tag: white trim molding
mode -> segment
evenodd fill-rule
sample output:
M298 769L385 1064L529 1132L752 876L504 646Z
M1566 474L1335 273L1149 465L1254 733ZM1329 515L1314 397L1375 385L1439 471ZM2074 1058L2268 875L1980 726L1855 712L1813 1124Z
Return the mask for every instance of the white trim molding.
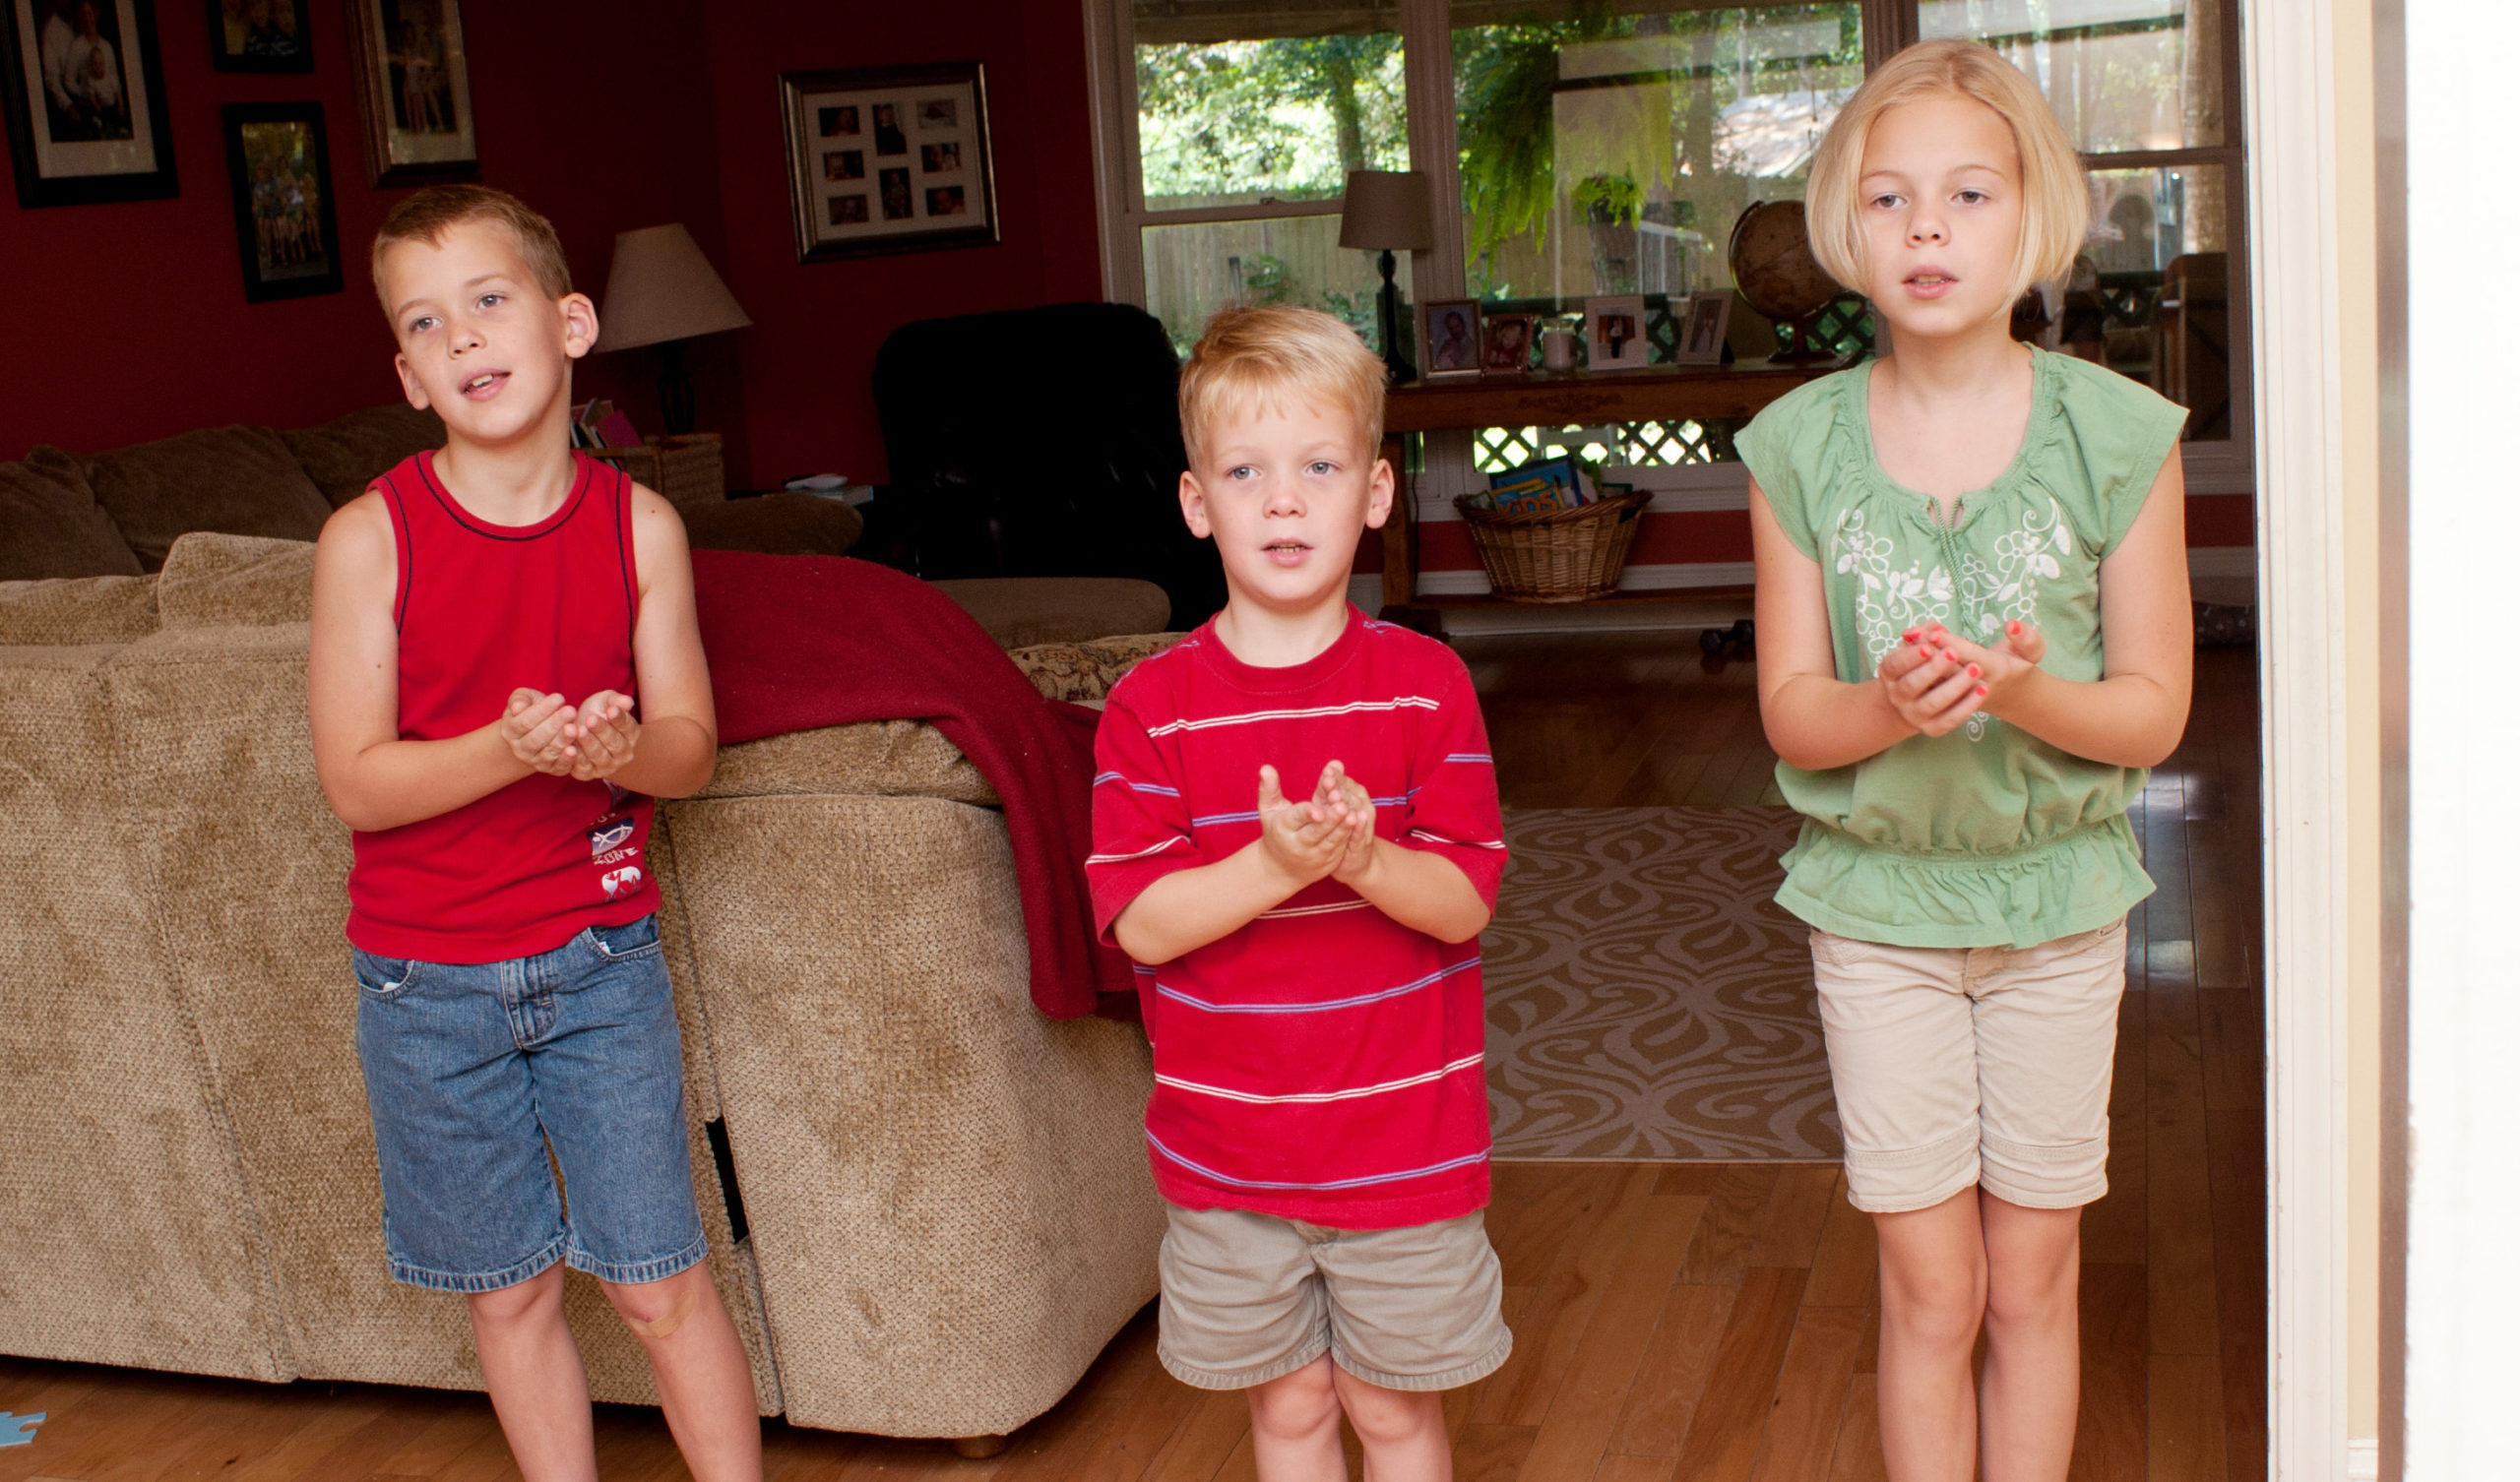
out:
M2242 38L2246 134L2255 149L2247 204L2257 380L2261 596L2260 650L2265 771L2270 1338L2268 1345L2270 1474L2286 1482L2342 1482L2348 1467L2349 1269L2347 1070L2347 775L2343 405L2335 180L2333 0L2245 0Z
M2476 84L2475 63L2520 48L2520 9L2505 0L2412 0L2403 6L2405 159L2408 909L2406 1005L2407 1202L2405 1240L2403 1477L2413 1482L2462 1482L2515 1474L2510 1417L2520 1374L2520 1267L2512 1261L2514 1219L2520 1219L2520 1108L2514 1104L2511 1052L2520 1030L2510 927L2520 881L2520 795L2510 784L2511 737L2520 730L2520 690L2455 637L2507 628L2511 576L2502 541L2516 486L2507 446L2517 399L2508 363L2482 364L2453 320L2463 274L2505 273L2520 208L2504 181L2505 97Z

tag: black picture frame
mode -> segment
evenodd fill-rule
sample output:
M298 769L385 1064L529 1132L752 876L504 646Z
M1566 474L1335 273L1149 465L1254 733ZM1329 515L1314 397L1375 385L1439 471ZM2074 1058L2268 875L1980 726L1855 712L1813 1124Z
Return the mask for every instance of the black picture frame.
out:
M111 65L119 74L122 117L128 137L92 140L64 139L50 95L40 92L31 96L26 86L29 56L42 60L46 24L57 17L62 0L0 0L0 112L4 112L19 204L26 209L173 198L179 194L153 0L94 0L114 19ZM97 162L78 157L100 146L127 154L126 167L76 169L69 165Z
M1001 239L991 161L984 70L977 61L939 64L790 72L779 76L796 255L799 263L995 244Z
M308 74L314 71L308 0L205 0L213 69L224 73L273 74ZM289 23L284 36L294 39L292 50L255 50L249 12L258 3L275 19L285 17ZM265 40L266 47L286 42L276 38Z
M345 0L346 31L368 183L376 189L478 179L479 158L460 0ZM425 82L414 68L425 66Z
M314 102L223 104L221 108L221 134L227 157L245 298L252 303L342 291L344 278L322 104ZM296 170L276 168L269 145L276 138L290 138ZM285 129L284 135L249 136L249 130ZM315 200L305 204L301 195L311 181Z

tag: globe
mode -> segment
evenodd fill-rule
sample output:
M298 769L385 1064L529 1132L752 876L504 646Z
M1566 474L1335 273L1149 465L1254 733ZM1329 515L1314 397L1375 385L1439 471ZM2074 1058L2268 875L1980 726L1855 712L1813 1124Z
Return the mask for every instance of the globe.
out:
M1732 276L1744 301L1763 316L1783 326L1797 327L1815 315L1843 290L1819 265L1810 247L1802 203L1794 199L1753 204L1740 215L1731 236L1728 253ZM1800 358L1825 352L1803 349ZM1805 337L1796 334L1797 344Z

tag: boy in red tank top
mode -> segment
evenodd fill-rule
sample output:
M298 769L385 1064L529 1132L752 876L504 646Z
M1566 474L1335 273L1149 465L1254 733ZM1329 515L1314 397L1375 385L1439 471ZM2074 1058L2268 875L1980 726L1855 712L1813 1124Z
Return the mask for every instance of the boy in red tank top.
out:
M1365 617L1346 600L1358 536L1388 517L1395 474L1378 456L1386 369L1348 327L1317 311L1262 307L1217 315L1184 369L1179 400L1190 465L1179 491L1189 528L1216 541L1229 591L1226 609L1179 645L1136 666L1112 691L1098 733L1094 852L1087 862L1098 924L1135 959L1156 1072L1145 1136L1169 1223L1160 1256L1160 1361L1187 1385L1247 1392L1258 1473L1277 1482L1344 1479L1340 1415L1354 1421L1370 1478L1434 1482L1452 1475L1441 1392L1493 1373L1510 1354L1498 1262L1483 1229L1489 1141L1478 936L1492 912L1505 859L1492 763L1470 674L1442 643Z
M715 770L716 726L683 527L665 500L569 446L570 364L597 340L596 307L571 285L551 225L513 197L475 185L416 191L391 211L372 248L372 276L400 347L394 363L410 404L439 412L448 444L399 464L329 520L317 548L309 672L310 718L319 778L335 813L354 831L348 931L357 985L356 1036L376 1136L390 1271L397 1281L467 1295L483 1378L521 1473L532 1482L595 1477L592 1415L583 1368L562 1312L562 1263L592 1273L648 1352L669 1428L700 1482L759 1482L759 1414L748 1360L708 1273L689 1162L677 1026L646 856L654 799L695 793Z

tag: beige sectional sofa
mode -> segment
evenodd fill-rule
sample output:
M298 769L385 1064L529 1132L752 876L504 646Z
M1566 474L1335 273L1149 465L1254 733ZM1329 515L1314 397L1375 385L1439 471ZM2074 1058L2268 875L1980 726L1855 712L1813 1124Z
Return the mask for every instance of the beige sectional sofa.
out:
M310 545L197 533L173 541L160 574L0 584L0 1352L282 1381L302 1377L470 1389L480 1383L461 1303L387 1280L373 1144L351 1036L354 989L341 934L350 843L315 785L303 703ZM906 721L831 728L728 747L704 794L660 808L654 842L667 954L684 1030L696 1180L717 1281L752 1355L763 1409L810 1426L900 1435L974 1436L1007 1432L1054 1403L1154 1289L1161 1217L1137 1129L1151 1074L1140 1031L1102 1019L1051 1021L1033 1010L1008 838L988 785L930 726ZM643 1358L590 1283L571 1273L571 1311L598 1399L653 1402ZM1019 650L1044 693L1093 700L1161 638Z

